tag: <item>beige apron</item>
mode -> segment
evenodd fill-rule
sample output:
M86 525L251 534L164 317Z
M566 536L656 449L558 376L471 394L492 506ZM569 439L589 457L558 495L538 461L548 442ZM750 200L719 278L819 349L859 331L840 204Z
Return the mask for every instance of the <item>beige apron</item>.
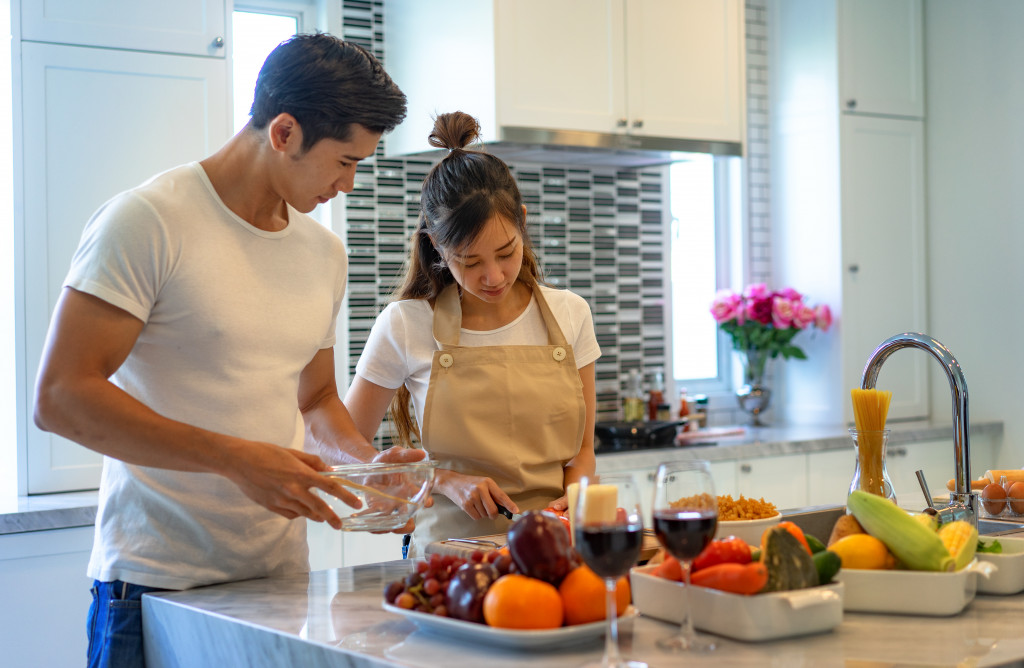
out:
M444 468L467 474L490 477L515 501L521 512L545 507L563 494L563 468L579 452L587 420L581 382L574 355L536 283L531 288L548 331L548 345L462 347L459 343L462 315L457 285L452 284L441 292L434 307L433 335L441 349L434 352L421 432L424 450ZM419 511L408 556L421 556L427 543L449 538L504 534L511 522L504 517L475 520L445 496L435 493L433 507Z

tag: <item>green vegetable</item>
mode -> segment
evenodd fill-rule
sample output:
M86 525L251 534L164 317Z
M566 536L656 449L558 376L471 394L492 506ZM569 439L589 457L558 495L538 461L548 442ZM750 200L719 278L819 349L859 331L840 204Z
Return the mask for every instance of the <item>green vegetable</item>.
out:
M994 540L991 544L986 545L982 540L979 540L977 546L977 552L982 553L1002 554L1002 546L998 540Z
M841 568L841 559L838 554L830 550L825 549L811 555L813 562L818 574L818 584L823 585L830 583Z
M761 548L753 548L751 552L751 561L761 561Z
M768 569L768 581L763 592L796 590L816 586L819 581L819 575L811 556L800 541L784 527L779 526L768 530L763 538L762 561Z
M943 572L955 570L955 561L936 532L917 521L908 513L887 499L858 489L850 493L847 499L847 507L866 532L882 541L898 560L912 570L937 571Z
M826 546L816 537L810 534L806 533L804 535L812 554L816 554L826 549Z

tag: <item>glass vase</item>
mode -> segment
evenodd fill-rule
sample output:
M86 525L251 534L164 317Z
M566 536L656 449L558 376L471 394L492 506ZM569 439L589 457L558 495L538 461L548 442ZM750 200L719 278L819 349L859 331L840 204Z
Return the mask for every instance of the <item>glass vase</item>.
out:
M768 408L771 396L771 390L765 385L764 378L769 354L759 350L751 348L739 352L743 364L744 384L736 392L737 399L741 408L751 416L750 426L766 426L760 419L762 413Z
M854 442L856 454L856 462L854 474L850 485L849 492L859 489L889 499L895 503L896 497L886 467L886 448L890 430L859 431L852 428L849 431Z

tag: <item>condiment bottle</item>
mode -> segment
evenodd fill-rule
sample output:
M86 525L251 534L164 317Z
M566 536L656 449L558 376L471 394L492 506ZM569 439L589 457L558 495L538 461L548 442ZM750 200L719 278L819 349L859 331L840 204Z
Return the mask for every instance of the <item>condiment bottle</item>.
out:
M626 392L623 401L623 419L627 422L636 422L643 421L644 417L644 399L641 378L638 369L630 369Z
M648 398L648 420L653 421L660 419L658 416L658 408L664 401L664 384L662 371L654 371L653 378L653 383Z
M680 388L680 401L678 415L679 419L682 420L686 418L690 415L690 411L686 388Z

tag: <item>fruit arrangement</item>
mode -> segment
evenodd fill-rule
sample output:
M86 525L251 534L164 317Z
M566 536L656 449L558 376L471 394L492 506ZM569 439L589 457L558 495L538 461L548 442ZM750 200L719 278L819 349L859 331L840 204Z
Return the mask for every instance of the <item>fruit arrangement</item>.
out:
M793 522L783 521L763 533L760 547L752 547L740 538L732 536L713 540L692 562L690 581L693 585L744 595L801 589L830 583L840 568L840 557L828 549L815 537L806 534ZM667 554L654 571L654 575L680 582L684 581L683 568L679 561Z
M507 629L550 629L605 620L605 582L582 563L572 546L567 526L557 515L544 511L529 511L509 527L507 547L488 552L474 551L468 560L448 555L432 554L425 560L417 562L414 571L401 580L390 583L384 591L384 601L399 608ZM622 616L630 602L630 590L628 578L618 580L616 591L617 614Z
M899 569L946 572L961 570L974 558L978 541L977 529L967 521L959 520L944 524L940 527L934 517L925 513L911 514L884 498L858 490L850 494L847 501L847 510L852 514L841 517L833 529L828 548L840 555L843 568L875 569Z

